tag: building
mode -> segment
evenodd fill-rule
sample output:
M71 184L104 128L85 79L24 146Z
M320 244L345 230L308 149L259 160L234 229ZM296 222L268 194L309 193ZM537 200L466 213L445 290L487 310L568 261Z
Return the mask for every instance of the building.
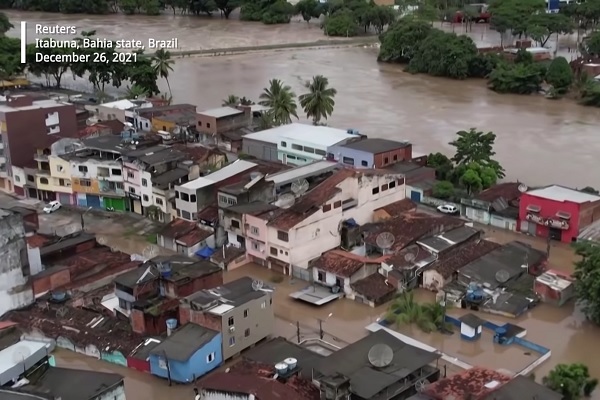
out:
M115 101L91 106L86 106L87 109L95 113L99 121L113 120L117 120L123 123L135 123L135 109L152 107L152 103L144 100L133 100L123 99Z
M272 290L264 287L262 283L258 284L248 277L243 277L219 287L203 290L195 293L183 300L179 310L179 317L181 325L191 322L222 333L223 360L227 360L264 339L272 333L274 318L272 299Z
M0 360L2 360L0 367L0 388L11 384L18 381L25 376L37 365L42 362L47 361L48 356L54 349L54 344L42 341L22 340L1 350L0 351Z
M327 149L327 159L335 161L356 168L375 168L382 169L399 162L412 160L412 144L407 141L398 141L376 138L368 139L337 145L333 145Z
M373 218L374 222L379 222L393 218L394 218L407 212L416 211L418 204L407 198L402 200L392 203L378 209L374 210Z
M33 292L31 284L29 280L30 276L30 267L28 257L25 233L25 228L21 214L2 209L0 209L0 253L3 259L3 266L0 272L0 316L8 311L31 304L34 300Z
M160 246L176 252L179 254L191 257L195 255L197 252L205 247L215 248L215 236L213 228L192 222L179 219L175 219L165 226L157 235L157 241Z
M600 196L590 194L557 185L552 185L543 188L531 190L522 194L519 207L520 231L535 236L546 237L553 240L569 243L575 241L580 231L600 219Z
M378 170L358 171L346 169L336 173L315 186L304 195L298 198L293 205L269 219L267 226L268 255L271 266L276 265L278 269L305 280L310 279L309 262L321 256L322 253L340 246L340 230L344 221L352 219L358 225L372 222L374 210L405 198L405 188L403 176Z
M67 103L62 103L52 100L33 100L31 96L17 95L8 97L7 101L0 103L0 189L13 192L12 166L23 167L31 165L33 156L38 149L49 148L52 143L62 137L77 137L77 122L75 106Z
M440 375L439 369L430 365L440 358L440 354L428 351L406 344L383 330L369 334L364 338L341 349L322 359L314 369L313 379L319 382L321 398L328 399L345 398L368 399L404 399L416 393L424 382L434 382L438 380Z
M241 128L249 126L252 120L252 116L250 111L250 107L246 107L246 110L230 107L222 107L201 111L197 113L197 131L204 135L213 137L219 134L235 130Z
M345 130L321 126L317 126L297 123L293 123L245 135L243 139L242 152L260 159L271 161L279 161L284 164L303 165L318 160L324 160L327 155L327 151L329 147L360 140L363 136L351 130Z
M188 323L174 332L149 352L151 374L180 383L191 383L221 365L223 360L221 343L222 339L221 333L193 323Z
M517 231L519 216L519 202L521 195L521 190L526 190L526 186L518 182L508 182L498 184L477 194L472 198L465 198L461 199L461 214L475 222L513 231Z
M474 314L470 313L459 318L460 324L460 333L461 339L470 341L477 340L481 337L482 329L485 322Z
M250 226L250 222L257 222L250 217L260 218L262 216L268 218L271 213L279 209L275 206L264 202L252 202L252 203L236 205L229 207L220 210L222 226L227 235L227 243L238 248L246 249L251 246L253 252L264 252L265 249L261 247L261 238L260 227L255 225ZM246 238L250 239L250 243L246 244Z
M236 160L236 161L211 174L201 177L179 186L175 186L175 202L177 213L177 217L190 221L196 221L198 212L203 208L216 202L218 192L219 188L236 182L244 178L242 177L258 166L258 164L243 160Z
M556 270L547 270L535 279L534 288L535 293L540 297L541 301L558 306L562 306L571 299L575 297L574 278Z
M134 127L141 131L148 132L152 131L153 127L152 123L153 119L165 115L192 112L196 113L196 106L189 104L175 104L173 105L142 107L135 108L131 110L133 121L127 121L133 123Z

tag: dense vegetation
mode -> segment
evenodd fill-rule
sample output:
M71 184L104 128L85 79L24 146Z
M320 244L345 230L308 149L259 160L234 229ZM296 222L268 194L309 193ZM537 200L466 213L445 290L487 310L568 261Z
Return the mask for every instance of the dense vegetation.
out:
M563 395L564 400L578 400L582 398L589 398L596 388L598 384L598 379L590 377L589 370L585 364L578 363L572 364L559 364L554 367L547 376L542 379L543 384L549 388Z

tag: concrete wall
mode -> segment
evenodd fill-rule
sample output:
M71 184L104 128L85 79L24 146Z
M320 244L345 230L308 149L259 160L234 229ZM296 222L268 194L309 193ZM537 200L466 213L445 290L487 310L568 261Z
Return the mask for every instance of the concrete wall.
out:
M332 146L328 148L328 153L332 154L334 160L347 165L352 166L356 168L373 168L374 164L374 154L367 152L359 150L347 148L342 146Z
M247 154L262 160L273 161L279 161L278 154L277 145L273 143L264 142L246 138L243 138L242 149L242 153Z

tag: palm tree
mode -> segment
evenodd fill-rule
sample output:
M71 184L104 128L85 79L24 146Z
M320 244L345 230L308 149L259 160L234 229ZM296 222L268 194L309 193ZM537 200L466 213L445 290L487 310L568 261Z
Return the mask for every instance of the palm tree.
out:
M284 85L282 81L277 79L269 80L269 87L264 89L263 93L259 97L259 104L270 108L270 113L275 126L292 123L291 116L298 118L297 111L296 96L290 86Z
M129 86L127 87L126 98L129 99L136 99L147 95L146 90L138 85L132 85L134 86Z
M390 311L386 317L389 322L395 322L397 326L416 324L422 331L428 333L436 330L436 325L432 320L431 315L427 312L425 308L416 302L412 293L408 292L404 292L391 304Z
M329 83L328 79L321 75L313 76L312 82L307 82L305 86L310 91L307 93L299 96L300 104L302 107L308 118L312 118L313 124L318 125L322 119L327 119L333 112L335 104L334 98L337 93L336 89L328 87Z
M222 105L223 107L234 106L238 106L240 103L240 98L237 96L233 95L229 95L226 99L222 100Z
M163 49L159 49L155 54L153 58L154 69L159 76L165 79L168 86L169 92L170 97L172 97L172 93L169 82L168 77L173 70L172 66L174 62L171 58L171 53Z

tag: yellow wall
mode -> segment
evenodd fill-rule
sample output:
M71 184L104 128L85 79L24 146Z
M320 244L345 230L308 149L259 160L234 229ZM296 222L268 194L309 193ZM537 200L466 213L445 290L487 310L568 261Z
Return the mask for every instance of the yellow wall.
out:
M5 121L0 121L0 133L8 132L7 131L7 126Z
M172 132L176 125L174 122L170 121L161 120L160 117L154 117L152 120L152 126L154 131L165 130L163 127L166 127L166 131L171 132Z
M70 185L70 179L58 178L54 178L46 174L40 173L36 175L36 184L38 189L48 191L64 193L73 193L72 189ZM47 179L48 183L42 183L42 179ZM61 185L60 179L63 179L63 185Z
M97 179L80 179L82 180L87 180L91 181L91 186L84 186L80 184L80 180L79 178L73 178L72 181L72 191L79 193L83 193L98 194L100 193L98 181Z
M70 165L69 161L68 161L56 156L50 156L48 157L50 168L50 172L52 177L66 179L71 179L71 174Z

